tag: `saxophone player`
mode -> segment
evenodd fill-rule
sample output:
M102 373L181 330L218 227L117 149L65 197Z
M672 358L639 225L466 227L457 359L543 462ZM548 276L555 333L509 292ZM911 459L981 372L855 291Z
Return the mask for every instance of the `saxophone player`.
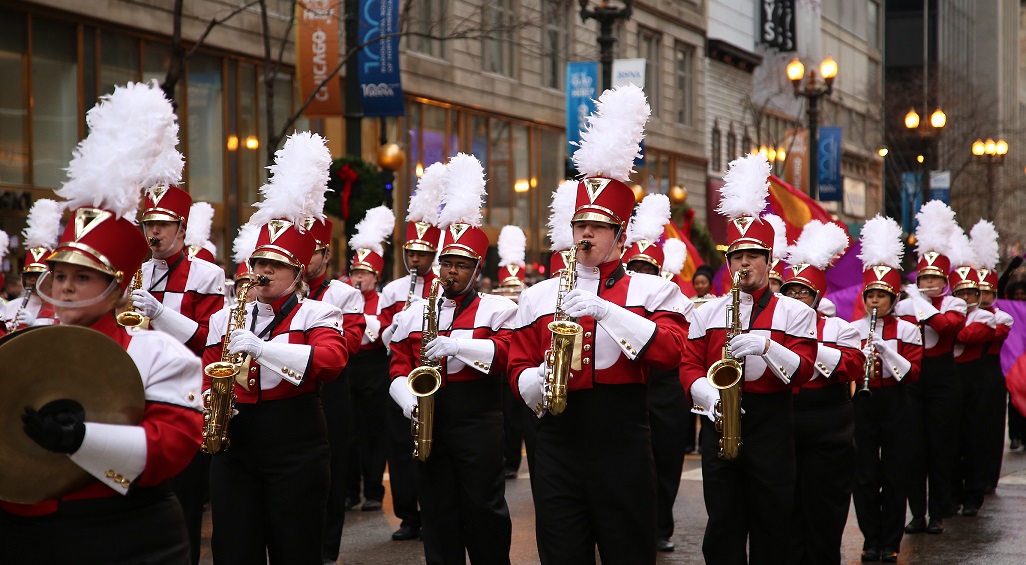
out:
M813 220L804 227L795 245L789 248L785 261L790 265L781 288L782 294L800 301L817 312L817 355L812 379L796 390L793 399L796 464L796 489L791 559L793 563L808 564L840 563L842 535L848 517L855 474L856 454L850 384L862 377L865 360L858 332L851 324L839 318L822 315L817 308L827 291L826 269L848 248L849 237L839 225Z
M543 564L594 562L596 544L603 563L655 563L656 481L646 400L649 368L671 369L678 364L686 333L686 314L692 309L675 284L661 277L628 274L621 263L628 221L636 200L627 182L636 151L650 109L640 88L630 85L602 93L584 142L573 156L578 169L587 176L577 184L571 224L576 260L567 260L565 276L540 282L522 292L512 338L508 373L512 391L542 418L537 429L532 485L539 555ZM550 321L573 318L582 330L571 349L572 355L559 355L551 377L567 373L565 403L546 401L546 385L550 372L547 360L553 340ZM614 151L602 147L606 137L620 136L626 142ZM559 414L547 413L539 408L544 402L554 407L566 404ZM564 281L576 277L576 288L564 290Z
M302 184L274 173L261 190L264 197L250 223L261 226L249 264L254 275L268 277L268 284L251 289L256 299L237 306L246 310L245 325L224 336L230 312L227 308L212 316L203 365L222 360L225 352L248 355L252 362L236 388L236 415L231 419L229 448L211 458L210 483L213 530L211 542L214 560L219 563L287 563L321 563L322 524L329 485L329 447L324 416L318 392L320 384L338 378L350 355L342 330L341 311L327 303L300 298L302 276L317 244L302 224L306 218L320 215L320 211L300 208L311 199L294 196L296 191L313 192L326 187L330 155L321 136L304 132L291 135L276 156L276 167L283 170L309 169ZM209 389L209 379L205 377L204 389Z
M408 418L417 402L408 385L407 376L425 360L440 362L441 386L434 395L432 447L427 459L414 461L423 522L422 536L427 564L464 563L466 554L472 563L509 563L511 523L504 495L501 389L499 378L505 368L509 345L510 323L516 311L516 304L505 298L473 291L490 243L480 225L485 186L483 167L473 155L457 154L447 164L445 204L438 222L445 227L439 259L443 296L436 305L421 301L396 316L397 327L393 335L390 394ZM434 311L438 336L429 342L422 341L422 332ZM414 444L407 436L407 450ZM432 309L427 316L423 308Z
M788 563L795 478L795 456L792 423L792 390L810 380L816 360L816 316L814 310L791 298L776 295L768 288L768 274L774 234L771 224L758 218L766 203L770 165L763 155L750 155L731 162L718 211L729 218L727 260L733 278L737 277L737 305L732 295L714 299L695 310L681 368L681 383L692 398L695 412L724 421L724 429L740 415L731 410L721 415L716 403L721 397L706 375L710 368L725 356L723 349L727 344L732 357L742 364L740 418L741 446L736 459L719 458L719 433L705 433L701 439L705 502L708 520L702 549L708 563L745 563L747 544L752 563ZM731 327L735 316L739 327ZM736 334L727 342L728 332Z
M871 366L868 382L872 395L859 394L853 401L857 455L856 481L853 497L859 527L864 537L862 560L896 562L904 530L907 475L908 423L907 385L918 379L923 353L921 334L918 326L894 316L894 305L901 289L901 259L904 253L901 228L892 218L877 216L866 222L861 233L861 260L864 268L862 297L868 314L852 324L859 333ZM869 314L875 308L877 312L876 328L869 328Z

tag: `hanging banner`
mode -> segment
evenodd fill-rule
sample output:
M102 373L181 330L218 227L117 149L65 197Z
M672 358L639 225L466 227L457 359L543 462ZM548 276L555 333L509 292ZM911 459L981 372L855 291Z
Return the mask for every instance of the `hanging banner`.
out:
M929 179L930 197L931 200L940 200L950 206L950 181L951 175L950 171L931 171Z
M842 128L835 126L818 127L818 138L817 173L819 198L820 202L833 201L842 202L843 184L841 172L842 148Z
M598 97L598 63L594 61L583 61L581 62L568 62L566 68L566 110L567 156L571 157L578 148L576 144L580 141L580 134L587 126L587 117L595 110L595 101Z
M338 3L330 0L307 0L296 3L295 25L296 69L299 80L299 103L304 102L315 92L314 98L304 111L303 116L310 117L342 116L343 105L340 79L337 75L326 81L327 77L339 66L339 15L337 9Z
M641 89L645 88L647 60L643 58L637 58L633 59L614 59L612 67L612 72L611 87L615 88L619 86L624 86L628 84L633 84ZM640 157L635 159L634 167L645 167L645 146L643 140L640 145Z
M914 233L916 226L915 215L920 207L921 191L921 173L907 171L901 173L901 205L902 223L903 231L909 234Z
M759 0L760 22L759 42L767 46L777 49L782 52L788 52L797 50L796 43L795 0Z
M787 148L784 173L784 181L798 190L807 194L809 190L809 164L808 160L809 138L807 129L786 129L786 144Z
M364 116L372 117L405 115L400 72L399 25L400 0L360 0L358 44L365 46L358 50L358 78L360 86L363 112Z

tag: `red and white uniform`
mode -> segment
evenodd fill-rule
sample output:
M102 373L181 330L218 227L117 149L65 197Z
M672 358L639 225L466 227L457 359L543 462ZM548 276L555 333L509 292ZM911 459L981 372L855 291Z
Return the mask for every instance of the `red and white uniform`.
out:
M446 362L441 368L443 388L448 382L467 382L499 374L504 371L508 357L512 322L518 306L508 299L498 296L472 292L455 299L442 298L437 320L439 336L447 336L459 340L459 353L452 357L446 357ZM389 370L391 379L408 376L413 369L420 365L421 333L423 323L424 309L429 303L424 300L415 300L408 309L395 315L394 321L396 328L391 337L392 358Z
M865 358L861 350L861 340L857 329L851 324L839 318L820 315L817 320L817 352L813 375L809 381L800 387L795 388L796 393L800 389L819 389L835 384L851 382L861 377Z
M325 274L309 283L310 289L309 298L327 303L339 309L342 315L342 328L346 343L347 351L354 353L358 351L366 327L364 298L361 292L350 285L337 280L326 279Z
M929 298L921 295L900 300L895 307L894 314L911 323L922 326L925 349L925 357L937 357L952 351L956 335L965 322L967 306L963 300L952 296Z
M953 348L953 352L956 363L965 363L981 359L987 347L996 338L996 317L994 313L981 308L977 308L967 314L964 325L957 333Z
M330 305L316 300L300 300L291 310L263 339L278 344L291 344L295 346L282 350L276 348L272 351L267 350L251 363L248 377L249 391L236 387L237 402L247 404L292 397L316 391L317 381L331 381L338 377L348 360L349 351L341 331L342 323L340 310ZM250 329L259 336L292 297L288 295L269 304L255 301L247 303L245 329ZM211 316L206 350L203 355L204 366L222 359L223 344L229 310L224 309ZM204 376L204 390L209 389L209 378Z
M45 325L54 325L54 310L51 304L41 300L37 294L33 292L25 306L22 316L28 322L19 324L16 329L20 330L30 326ZM24 300L24 297L18 297L7 302L4 307L4 314L3 319L7 322L13 323L16 318Z
M404 309L409 294L410 282L410 274L386 284L382 290L378 304L378 314L381 329L384 333L392 324L394 316ZM413 296L416 297L425 298L429 292L432 281L438 276L430 269L424 277L418 276ZM390 340L390 333L385 333L382 338L387 344Z
M986 309L993 313L995 317L995 333L994 338L987 347L986 354L991 355L1000 355L1001 349L1011 330L1014 321L1011 315L995 306Z
M694 308L674 283L661 277L626 272L609 288L605 283L619 266L619 262L608 262L599 267L588 267L578 264L576 288L596 294L612 304L610 315L598 323L590 316L577 320L583 328L579 370L575 359L567 386L568 392L593 388L593 384L633 384L647 382L649 365L663 369L671 369L677 366L684 346L688 319ZM541 365L552 338L548 325L553 319L559 288L559 277L537 283L521 293L514 329L515 334L510 351L509 377L513 394L522 402L518 381L522 372L535 369Z
M921 333L919 327L911 323L891 315L878 318L874 336L879 336L890 345L897 354L897 357L879 349L874 373L880 375L880 379L871 379L869 385L871 389L896 386L900 383L915 383L919 378L923 353ZM866 345L869 332L869 317L864 317L851 323L859 333L862 347Z
M151 328L167 333L185 345L197 355L202 355L207 339L209 319L211 315L225 307L225 275L221 268L204 260L190 257L184 250L164 260L152 259L142 264L142 288L151 294L165 307L183 316L159 317L151 322Z
M119 326L111 314L90 327L112 338L125 349L138 368L143 384L146 403L142 421L137 425L121 425L92 423L86 413L86 433L81 447L68 457L96 479L86 486L57 500L47 500L30 506L0 501L0 509L20 516L41 516L57 512L59 502L130 494L131 488L157 486L174 477L184 469L199 449L202 424L200 399L201 373L199 359L171 337L159 332L133 332Z
M378 307L380 300L380 295L373 287L359 292L363 294L365 327L359 350L364 351L379 349L383 347L381 331L381 323L378 313Z

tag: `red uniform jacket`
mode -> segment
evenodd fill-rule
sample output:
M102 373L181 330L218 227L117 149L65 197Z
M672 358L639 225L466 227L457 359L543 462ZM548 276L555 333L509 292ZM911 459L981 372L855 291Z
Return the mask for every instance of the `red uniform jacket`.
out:
M844 320L834 317L821 316L817 320L818 341L816 361L812 379L800 387L795 388L796 394L799 389L819 389L835 384L852 382L862 377L865 357L861 350L861 340L857 329Z
M883 354L876 356L874 374L879 377L869 381L870 388L877 388L895 386L901 383L915 383L919 378L923 352L921 330L917 325L897 318L892 314L878 318L875 336L879 336L891 346L902 359ZM869 334L869 317L864 317L851 323L858 331L864 348Z
M365 307L363 295L352 286L337 280L328 280L323 276L309 282L310 290L309 298L327 303L339 309L342 314L342 329L346 344L347 351L355 353L360 347L366 326L364 315Z
M965 301L952 296L946 296L931 298L920 296L899 301L894 310L894 314L908 322L922 326L923 332L923 339L926 357L935 357L948 354L952 351L956 335L963 325L966 317L967 307Z
M192 336L182 342L197 355L202 355L207 338L210 317L225 306L224 286L225 282L224 271L218 266L201 259L189 257L183 250L165 260L151 259L142 265L142 288L148 291L166 307L196 322L197 326Z
M986 348L996 337L996 316L991 312L979 307L968 313L964 323L957 333L953 348L955 363L965 363L981 359Z

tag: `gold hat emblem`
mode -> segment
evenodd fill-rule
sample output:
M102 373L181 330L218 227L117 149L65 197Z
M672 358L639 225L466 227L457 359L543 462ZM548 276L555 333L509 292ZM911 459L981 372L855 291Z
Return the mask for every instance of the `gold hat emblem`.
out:
M287 229L293 225L291 222L284 220L276 219L268 222L267 227L270 243L274 243Z
M506 266L507 270L511 277L512 276L516 276L520 269L519 265L512 264Z
M941 256L941 253L934 251L929 251L924 253L923 257L928 265L933 265L937 258Z
M453 237L453 242L459 241L460 237L469 229L470 225L463 223L454 223L449 226L449 230Z
M882 280L892 269L891 267L883 265L876 265L872 267L877 280Z
M646 240L639 240L637 243L639 251L639 252L643 253L648 247L652 246L652 243Z
M969 275L972 270L972 267L959 267L955 269L955 271L961 279L965 280L969 280Z
M606 187L611 181L610 179L602 178L587 178L582 181L588 195L590 203L594 203Z
M792 274L796 276L799 275L811 265L807 263L799 263L791 267L792 271Z
M747 216L743 216L732 220L732 221L739 232L741 236L745 236L750 227L754 221L753 217Z
M316 221L317 220L313 217L308 217L303 220L303 226L305 230L309 230L312 229Z
M432 225L426 222L419 221L414 224L418 239L423 239L425 234Z
M104 221L113 216L112 212L96 208L80 208L76 211L75 220L75 240L77 241L86 235Z
M50 253L50 250L44 247L32 247L28 251L32 258L32 262L38 263L42 258Z
M371 249L358 249L355 254L357 262L364 262L367 256L371 253Z
M168 191L168 186L162 184L151 187L150 192L151 198L153 201L154 205L158 204L163 197Z

